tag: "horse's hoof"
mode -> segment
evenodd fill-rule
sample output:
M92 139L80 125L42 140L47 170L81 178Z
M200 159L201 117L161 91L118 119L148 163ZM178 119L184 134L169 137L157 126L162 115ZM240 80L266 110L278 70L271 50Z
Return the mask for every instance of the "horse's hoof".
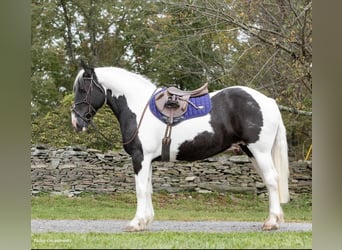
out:
M128 223L124 229L125 232L137 232L144 231L148 230L150 223L146 223L145 220L141 219L135 219Z
M268 223L267 222L262 226L262 230L264 231L268 231L275 230L279 229L279 225L278 224L274 224Z
M129 225L128 225L124 228L124 232L139 232L144 231L147 229L143 229L139 228Z
M137 230L132 226L127 225L123 230L125 232L134 232Z

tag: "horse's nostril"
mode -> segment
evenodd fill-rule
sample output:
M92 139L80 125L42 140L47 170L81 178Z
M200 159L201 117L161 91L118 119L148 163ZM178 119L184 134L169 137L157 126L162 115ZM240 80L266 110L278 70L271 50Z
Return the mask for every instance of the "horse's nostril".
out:
M75 130L78 132L82 130L83 127L78 124L76 124Z
M87 130L87 127L79 124L77 124L75 128L74 126L76 132L81 132L82 131L83 132Z

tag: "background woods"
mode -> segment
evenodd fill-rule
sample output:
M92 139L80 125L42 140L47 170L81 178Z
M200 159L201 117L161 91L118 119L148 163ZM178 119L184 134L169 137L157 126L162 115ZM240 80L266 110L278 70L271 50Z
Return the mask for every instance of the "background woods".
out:
M80 58L86 59L92 66L117 66L146 75L160 85L174 85L186 89L195 88L208 80L211 90L234 85L243 85L252 87L276 99L281 106L287 107L282 112L288 132L288 139L292 157L299 159L304 157L311 143L311 134L312 74L312 0L267 0L239 1L231 0L145 1L135 1L123 0L119 1L91 0L78 1L62 0L33 0L31 4L32 53L31 88L32 144L42 143L58 146L78 144L105 150L120 148L121 137L114 117L108 109L102 109L96 117L95 122L104 134L113 139L113 145L109 144L100 137L94 136L95 131L91 131L87 134L74 134L70 124L70 107L72 100L72 87L74 78L79 68ZM308 111L298 114L298 110Z

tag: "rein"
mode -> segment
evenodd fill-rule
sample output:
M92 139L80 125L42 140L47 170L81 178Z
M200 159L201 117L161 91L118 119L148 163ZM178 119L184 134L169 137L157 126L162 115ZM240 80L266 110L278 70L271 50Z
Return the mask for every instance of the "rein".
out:
M107 100L107 96L105 91L102 86L97 83L93 78L94 77L86 78L83 79L87 79L91 80L91 84L84 99L81 101L73 104L71 108L71 112L72 111L80 117L84 122L88 123L92 126L96 133L98 133L106 142L112 146L113 146L113 144L110 139L106 136L99 130L95 124L92 119L96 112L95 108L88 102L88 96L92 87L93 84L101 90L104 94L105 99L103 104L102 105L102 106L106 104ZM123 141L121 144L126 145L132 142L136 137L139 131L139 129L142 123L143 118L145 114L150 101L157 90L159 88L156 88L153 92L151 96L148 100L145 106L141 116L137 127L132 136L127 141ZM76 110L76 106L83 103L87 104L89 108L88 112L83 116Z
M95 108L88 102L88 95L89 95L93 85L94 85L102 91L104 95L104 103L101 105L103 106L106 104L107 100L107 96L105 91L103 87L96 82L93 77L83 77L83 79L87 79L91 81L91 83L86 95L84 99L83 100L73 104L71 108L71 112L72 111L80 117L84 122L88 123L92 126L96 133L100 134L105 140L109 145L113 146L113 144L97 127L91 118L93 117L96 112ZM76 106L83 103L88 105L88 112L83 116L76 110Z
M92 126L96 133L97 133L101 136L102 136L103 139L111 146L113 146L114 145L110 139L100 131L92 120L90 122L91 127Z
M156 88L153 92L151 96L148 100L145 106L139 121L137 128L129 140L125 142L122 142L123 145L126 145L130 143L134 140L137 135L139 131L139 129L142 123L143 118L145 114L150 101L157 90L159 88Z
M136 137L139 131L139 129L142 123L143 118L145 114L150 101L157 90L159 88L156 88L153 92L151 96L147 102L145 106L141 116L137 127L133 134L128 141L123 141L122 144L125 145L126 145L132 142ZM109 139L102 133L100 132L94 122L91 119L90 123L96 132L102 136L110 145L113 145Z

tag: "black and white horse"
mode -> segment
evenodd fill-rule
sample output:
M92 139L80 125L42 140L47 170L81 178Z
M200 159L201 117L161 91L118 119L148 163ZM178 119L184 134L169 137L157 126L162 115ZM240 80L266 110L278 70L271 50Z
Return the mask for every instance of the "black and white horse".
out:
M232 144L238 143L246 154L250 157L253 164L262 178L268 190L269 196L269 215L263 226L263 230L277 229L283 220L283 213L280 203L285 203L289 201L288 181L288 158L286 132L278 106L274 100L250 88L241 86L236 86L209 93L212 108L208 114L193 119L185 120L173 127L172 132L172 141L170 147L170 160L194 161L206 158L227 150ZM85 131L91 122L97 111L106 104L110 107L119 122L125 151L131 156L135 175L137 202L137 208L135 216L127 226L126 231L134 231L147 230L154 217L154 211L152 203L152 171L151 162L161 157L162 140L165 132L165 124L154 116L150 109L145 109L147 103L158 88L148 79L140 75L115 67L108 67L90 68L83 64L83 69L78 74L75 80L74 87L75 98L71 114L72 124L76 131Z

